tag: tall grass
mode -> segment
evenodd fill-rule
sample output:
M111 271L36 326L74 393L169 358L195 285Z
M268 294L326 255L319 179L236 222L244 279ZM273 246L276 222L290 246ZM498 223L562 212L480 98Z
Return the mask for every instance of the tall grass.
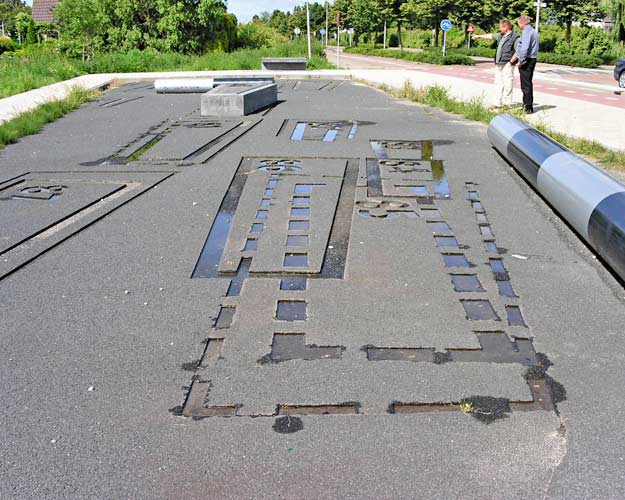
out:
M186 55L175 53L160 53L152 51L140 51L136 50L124 53L105 53L96 55L93 60L85 62L79 60L66 58L52 48L47 48L11 58L5 57L0 59L0 98L6 97L85 74L92 73L140 72L159 71L239 70L250 70L261 69L261 57L290 57L306 55L306 43L289 43L274 47L263 49L244 49L229 53L209 53L202 55ZM315 45L313 57L308 66L311 69L325 69L333 66L324 59L322 45Z
M0 123L0 150L7 145L15 142L21 137L37 133L47 124L57 119L82 105L95 97L96 92L84 90L78 87L73 87L68 95L65 99L50 101L39 106L31 111L19 114L14 118L6 122Z

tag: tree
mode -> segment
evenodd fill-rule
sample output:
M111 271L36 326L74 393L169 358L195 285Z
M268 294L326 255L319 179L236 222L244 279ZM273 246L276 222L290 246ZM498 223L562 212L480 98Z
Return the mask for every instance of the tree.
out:
M99 34L102 30L103 24L103 17L97 0L61 0L54 11L55 18L58 19L61 37L66 37L76 41L80 44L83 62L93 56L96 46L100 40Z
M611 18L613 22L613 26L611 31L611 35L614 41L621 44L622 47L625 43L625 0L604 0L602 5L606 12Z
M0 0L0 21L3 23L5 32L7 35L9 34L15 38L18 38L18 31L16 27L16 17L22 13L30 16L31 12L31 8L22 1L18 0ZM24 36L26 33L24 30Z
M371 41L371 31L378 31L382 17L381 9L377 0L354 0L350 6L348 12L352 27L357 35L367 33L369 34L369 38Z
M20 12L16 14L14 24L15 22L15 32L17 35L20 43L25 40L29 27L33 22L32 16L25 12Z
M556 17L560 23L565 25L566 29L566 42L570 45L571 37L571 31L573 23L577 21L584 21L600 19L600 9L598 0L553 0L550 4L551 11Z
M408 0L402 7L403 12L417 27L424 28L432 28L435 34L435 46L439 46L440 22L449 16L453 9L456 3L451 0Z

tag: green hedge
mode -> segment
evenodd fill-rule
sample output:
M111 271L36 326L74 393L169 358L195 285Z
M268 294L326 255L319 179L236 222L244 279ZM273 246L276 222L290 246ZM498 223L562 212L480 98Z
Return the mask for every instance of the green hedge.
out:
M439 65L475 65L475 63L471 58L459 53L449 53L444 57L439 50L429 50L421 52L414 52L395 50L376 49L369 47L360 46L344 48L345 52L361 54L382 57L386 57L405 60L415 62L425 63Z
M602 64L602 58L586 54L569 54L546 52L539 52L538 62L570 66L589 68L593 68ZM473 56L494 58L496 54L496 49L480 47L468 49L453 49L449 52L460 54L467 56Z

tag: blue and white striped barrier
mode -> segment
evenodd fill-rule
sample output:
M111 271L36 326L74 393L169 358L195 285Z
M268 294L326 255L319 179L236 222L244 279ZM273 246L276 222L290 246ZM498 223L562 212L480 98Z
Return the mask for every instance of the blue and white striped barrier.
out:
M625 186L607 174L525 123L507 114L502 114L493 119L488 128L488 136L496 150L514 166L519 172L564 218L612 268L625 281Z

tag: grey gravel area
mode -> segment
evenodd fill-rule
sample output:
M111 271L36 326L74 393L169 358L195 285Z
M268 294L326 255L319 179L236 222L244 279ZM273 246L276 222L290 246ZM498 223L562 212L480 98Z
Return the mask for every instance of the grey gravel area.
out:
M577 499L625 498L625 350L621 340L625 314L623 286L490 146L483 126L390 98L375 90L351 82L281 80L278 104L240 120L199 117L200 95L158 95L146 84L124 85L0 152L0 379L2 404L0 412L0 499L346 498L361 499ZM542 364L454 362L454 352L479 356L481 335L504 335L510 342L531 340ZM289 360L271 358L281 335L295 336L305 344ZM412 358L377 361L367 357L369 348L404 349ZM374 176L379 161L370 141L386 143L387 162ZM453 276L472 276L455 283L480 283L481 290L454 291ZM193 277L200 258L220 277ZM305 278L305 289L281 289L281 279ZM509 410L493 422L492 397ZM283 304L295 305L302 317L284 318ZM235 314L217 321L222 307ZM503 281L514 293L501 295Z

